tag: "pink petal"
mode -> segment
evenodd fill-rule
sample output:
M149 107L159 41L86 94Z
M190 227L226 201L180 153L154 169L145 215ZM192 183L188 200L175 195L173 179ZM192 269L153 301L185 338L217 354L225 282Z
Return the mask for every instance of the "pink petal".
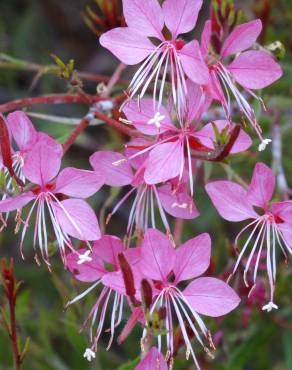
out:
M257 163L255 167L253 172L253 176L249 187L247 196L250 203L254 205L265 209L267 206L267 204L272 197L274 191L275 185L275 177L272 170L263 163Z
M262 23L260 19L258 19L240 25L235 28L227 38L225 41L221 51L221 55L222 59L229 55L235 54L243 51L251 47L255 42L262 30Z
M129 121L131 121L138 130L144 134L149 135L156 135L162 133L166 131L176 129L172 123L167 109L162 106L158 110L154 108L153 99L141 99L139 104L132 100L124 107L123 112ZM166 117L160 121L161 126L159 128L153 124L148 124L149 120L153 118L158 111L161 116Z
M213 127L214 126L210 123L206 125L201 129L197 132L195 136L199 139L202 144L214 150L214 141L216 141L215 133ZM249 135L241 128L239 135L232 148L229 154L234 154L246 151L252 144L252 141ZM230 133L235 124L230 124L230 122L226 120L217 120L213 122L221 133L226 126L229 127L229 131Z
M100 38L100 42L103 47L109 50L122 62L128 65L134 65L139 63L147 57L155 48L155 47L148 38L144 36L139 34L134 30L127 27L121 28L116 28L109 31L103 34Z
M241 54L230 64L228 68L234 77L237 82L241 85L246 88L253 89L260 89L264 88L268 86L277 80L282 76L282 70L279 64L275 62L272 56L268 52L260 51L248 51Z
M12 198L8 198L0 201L0 212L4 213L16 210L20 210L21 209L32 200L36 198L34 194L31 192L27 192L16 196Z
M214 181L216 182L211 182L206 185L205 188L215 207L221 216L225 219L229 221L242 221L251 218L257 218L258 216L256 212L254 211L252 206L247 200L247 191L236 183L229 181Z
M27 154L25 163L23 169L24 176L34 184L43 185L47 184L51 180L58 174L61 165L61 161L63 153L63 150L61 145L57 143L54 139L44 134L41 138Z
M159 39L163 38L161 31L164 25L164 16L160 5L157 0L148 0L142 3L141 0L123 0L123 12L128 26L136 33L147 36L155 37Z
M211 20L207 20L204 25L201 38L201 50L203 57L207 56L211 38L212 30L212 24Z
M91 207L83 200L79 199L68 199L58 203L52 202L50 203L54 208L56 215L58 221L61 227L65 232L71 236L80 240L98 240L101 236L99 227L97 219L95 214Z
M284 237L285 242L287 243L290 248L290 255L292 252L292 225L290 220L290 224L285 223L281 224L278 224L277 227L281 232L283 237Z
M184 160L184 149L182 144L179 139L173 142L169 142L156 146L150 153L148 162L144 176L146 183L151 184L155 184L166 181L173 178L177 177L180 173L181 167Z
M78 265L79 257L78 253L81 254L85 253L86 249L80 249L77 254L73 252L66 256L66 265L77 280L84 282L94 282L100 279L107 272L104 267L101 260L93 253L89 254L93 261L83 263Z
M155 229L148 229L145 234L143 243L141 249L141 255L140 268L145 277L153 280L166 281L168 275L172 270L174 265L175 259L175 253L173 248L168 237L159 231Z
M199 12L202 6L202 0L165 0L162 7L165 18L165 23L167 27L172 33L172 38L175 39L180 34L189 32L195 27L197 20Z
M95 255L106 263L110 264L116 268L117 270L118 266L118 254L124 251L126 249L125 248L122 242L118 237L110 235L104 235L103 237L98 240L94 242L93 250Z
M238 306L240 302L240 299L234 290L228 285L224 282L218 279L209 277L204 277L195 280L189 284L187 288L183 292L183 293L187 300L191 305L194 310L200 314L213 317L218 317L227 314Z
M8 127L19 149L25 151L31 149L32 145L36 142L37 138L37 133L32 123L26 114L22 111L17 111L10 113L7 117L7 121Z
M185 45L178 53L184 70L187 76L194 82L198 84L207 84L209 81L209 72L207 67L203 59L198 41L194 40Z
M145 357L135 368L135 370L157 370L155 369L164 370L168 370L168 367L165 360L163 356L158 350L156 347L152 347Z
M210 104L211 104L211 100L206 94L203 90L201 86L195 83L194 84L191 80L187 80L187 89L188 93L187 96L186 107L187 113L186 113L188 122L192 122L193 120L198 121L200 120L203 113L207 111Z
M147 152L137 156L134 158L129 158L140 151L153 145L155 143L154 142L141 137L142 138L136 138L128 143L126 146L125 154L126 156L129 160L131 165L134 169L138 169L143 166L144 166L149 155Z
M207 269L209 267L211 254L211 240L209 234L205 233L194 238L189 240L181 246L176 249L176 256L175 263L173 271L175 275L175 280L177 283L181 281L191 279L196 277L204 273Z
M107 151L99 151L90 156L90 163L98 175L99 173L104 179L104 184L111 186L119 186L117 187L128 185L132 182L133 178L133 173L129 161L121 154L117 152Z
M292 223L292 201L285 201L281 202L273 202L271 206L271 210L274 215L280 217L283 221L287 222Z
M92 171L83 170L69 167L61 171L57 178L56 183L56 188L54 189L54 193L61 193L71 197L82 198L86 198L91 196L97 192L105 182L103 176Z
M157 190L161 203L166 212L174 217L185 219L193 219L199 216L199 213L194 203L192 197L188 193L184 191L180 191L174 192L170 184L166 184L158 189Z

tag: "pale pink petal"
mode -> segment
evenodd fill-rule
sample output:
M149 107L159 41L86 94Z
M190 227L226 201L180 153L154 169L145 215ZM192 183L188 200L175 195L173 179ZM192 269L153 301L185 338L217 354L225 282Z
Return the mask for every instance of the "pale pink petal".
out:
M117 270L118 266L118 254L124 252L125 248L122 242L118 237L110 235L104 235L103 237L98 240L94 242L93 250L95 255L106 263L110 264L116 268Z
M290 220L290 223L282 223L277 225L277 228L281 231L282 235L283 236L285 241L288 245L290 249L291 254L292 252L292 225Z
M144 358L135 368L135 370L157 370L155 369L164 370L168 370L168 367L166 362L163 356L158 350L156 347L152 347L145 357Z
M282 70L280 66L273 58L268 52L260 51L248 51L239 55L228 67L229 71L230 71L237 82L241 85L246 88L253 89L260 89L264 88L268 86L277 80L282 76Z
M27 154L25 163L23 169L24 176L34 184L45 185L57 175L60 169L63 152L62 146L58 143L52 138L46 135L41 137L41 138Z
M214 150L214 143L216 140L215 134L212 123L209 123L204 126L201 130L197 131L195 136L199 139L202 144ZM252 144L252 141L249 135L242 129L241 129L238 137L233 145L232 150L231 148L230 154L234 154L246 151ZM231 132L235 125L234 123L230 124L230 122L226 120L217 120L213 122L221 133L225 127L228 127L228 131Z
M123 276L121 271L115 271L106 274L103 276L102 281L103 285L111 289L112 289L118 293L124 295L126 295L126 290L124 281Z
M166 212L174 217L185 219L193 219L199 216L199 213L195 205L191 196L187 192L178 190L175 193L170 184L167 184L157 189L160 201L162 205Z
M251 47L255 42L262 30L262 23L260 19L257 19L237 26L226 39L222 48L221 53L221 57L224 58L229 55L235 54L243 51Z
M207 66L204 61L201 53L200 48L198 41L194 40L185 45L178 53L185 73L192 81L198 84L207 84L209 81L209 72Z
M109 31L103 34L100 38L100 42L103 47L109 50L122 62L128 65L134 65L139 63L147 57L155 48L155 47L148 38L142 35L138 34L135 30L125 27L121 28L116 28Z
M140 0L123 0L123 12L128 26L136 33L147 36L155 37L159 39L163 38L161 31L164 25L164 16L160 5L157 0L148 0L143 2Z
M132 100L124 107L123 112L127 118L138 130L144 134L149 135L156 135L164 132L170 130L175 130L175 128L171 121L169 114L166 108L162 106L158 109L154 109L153 99L141 99L138 103ZM147 123L158 113L165 118L160 121L160 125L159 129L155 124L151 124Z
M189 240L181 246L176 249L176 256L175 263L173 271L175 276L175 280L178 284L181 281L191 279L196 277L204 273L207 269L209 267L211 254L211 240L209 234L205 233L194 238Z
M165 18L165 23L167 27L172 33L172 38L175 39L180 34L189 32L194 29L196 24L199 12L202 6L202 0L165 0L162 7Z
M21 209L26 205L32 200L36 198L36 196L31 192L27 192L16 196L12 198L8 198L0 201L0 213L2 212L4 213L12 211Z
M155 229L148 229L145 234L143 243L141 249L141 255L140 268L145 277L153 280L166 281L168 275L172 270L174 265L175 259L175 254L174 249L169 239L166 235Z
M95 172L68 167L61 171L57 178L56 182L56 186L53 193L61 193L71 197L82 198L86 198L91 196L97 192L101 187L104 183L104 179L101 173L100 174Z
M50 202L55 211L57 219L61 227L66 233L75 238L82 240L89 240L87 241L98 240L101 236L100 231L97 219L95 214L91 207L83 200L79 199L68 199L61 202L56 203L54 202Z
M275 177L272 170L263 163L257 163L255 167L253 172L253 176L249 187L247 196L250 203L254 205L265 209L273 194L275 186Z
M193 120L198 121L200 120L203 113L207 111L212 99L211 100L203 90L203 88L199 85L195 83L188 79L187 84L187 89L188 93L186 99L186 118L189 123L193 121Z
M22 111L17 111L10 113L7 117L7 121L8 127L19 149L25 151L31 148L34 143L36 142L37 138L37 133L31 121L26 114Z
M251 218L257 218L258 216L254 210L252 206L247 200L247 191L236 183L229 181L214 181L216 182L211 182L206 185L205 188L215 207L221 216L225 219L229 221L242 221Z
M271 206L271 210L274 215L281 218L281 220L292 224L292 201L284 201L282 202L273 202Z
M150 153L144 177L147 184L155 184L166 181L173 178L177 177L180 173L181 167L184 160L184 149L182 144L179 139L173 142L169 142L156 146Z
M207 20L204 25L201 38L201 50L203 57L207 56L210 43L211 39L212 29L212 24L211 20Z
M82 264L78 263L79 259L79 255L84 253L88 250L83 249L79 249L78 253L72 252L66 256L66 265L77 280L84 282L94 282L100 279L107 272L104 267L101 260L93 253L88 256L93 260L84 262Z
M227 314L238 306L240 302L240 299L234 290L228 285L224 282L218 279L209 277L202 277L204 278L199 278L190 283L183 293L187 300L195 311L200 314L213 317L218 317Z
M104 178L104 184L115 187L118 186L118 187L123 186L130 184L133 179L133 173L129 161L121 154L117 152L107 151L99 151L90 156L90 163L94 170Z
M140 137L142 138L136 138L128 143L126 146L125 154L128 159L129 159L131 166L135 169L137 169L143 166L144 166L149 155L147 152L139 155L133 158L130 157L133 156L133 155L153 145L155 141L145 140L147 139Z

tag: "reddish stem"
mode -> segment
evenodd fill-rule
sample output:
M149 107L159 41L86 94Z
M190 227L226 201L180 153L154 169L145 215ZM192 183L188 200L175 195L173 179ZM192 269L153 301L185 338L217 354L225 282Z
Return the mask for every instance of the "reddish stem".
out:
M86 117L84 117L80 122L78 126L74 129L70 136L63 145L64 154L69 148L70 148L77 138L81 132L87 128L90 122L90 120Z
M5 112L15 110L24 107L37 104L66 104L75 103L88 104L88 100L92 104L105 100L109 100L104 98L96 96L86 95L86 100L83 95L56 94L55 94L49 94L51 95L46 95L35 97L19 99L17 100L0 105L0 112Z
M96 118L101 120L108 124L112 127L116 129L123 134L124 134L131 137L140 137L141 135L137 131L130 128L118 121L112 118L106 116L99 112L96 112L94 113Z

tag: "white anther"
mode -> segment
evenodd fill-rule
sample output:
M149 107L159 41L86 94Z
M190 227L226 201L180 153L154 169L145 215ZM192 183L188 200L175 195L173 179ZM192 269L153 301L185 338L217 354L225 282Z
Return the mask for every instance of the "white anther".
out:
M273 141L270 139L264 139L261 143L258 148L258 152L259 150L260 152L265 150L267 145Z
M91 252L92 251L88 250L83 254L80 254L79 257L77 264L80 265L86 262L91 262L92 260L93 259L89 256Z
M83 357L87 359L90 363L93 358L94 360L96 356L95 352L93 352L91 348L87 348L84 353Z
M274 309L278 309L279 307L271 301L272 302L270 302L266 305L262 307L262 310L265 311L270 312Z
M153 118L150 119L147 123L148 125L152 125L153 124L158 128L160 128L161 124L161 120L162 122L165 118L165 116L160 114L160 112L156 112Z

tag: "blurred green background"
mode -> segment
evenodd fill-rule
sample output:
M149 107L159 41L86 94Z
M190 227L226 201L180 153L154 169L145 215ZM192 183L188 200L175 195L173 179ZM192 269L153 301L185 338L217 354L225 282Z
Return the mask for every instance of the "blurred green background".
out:
M93 294L84 301L64 312L64 304L86 287L73 281L68 272L64 272L58 255L52 257L53 272L49 273L45 266L38 267L34 261L29 239L25 243L25 261L21 260L19 250L19 236L13 233L13 217L10 217L8 229L0 235L0 258L14 258L17 278L23 282L17 305L18 332L22 342L30 336L30 347L23 366L23 370L89 370L134 369L133 361L138 357L141 329L137 328L121 347L114 343L110 352L106 352L107 334L100 342L96 360L90 364L82 358L87 342L86 333L77 333L95 299ZM93 0L0 0L0 103L30 96L53 93L65 93L68 89L67 82L53 75L40 76L36 80L36 73L8 68L4 62L7 55L40 64L52 64L51 53L57 54L64 62L74 58L77 70L110 76L118 62L107 52L101 49L96 35L87 28L80 14L89 5L94 9L98 9ZM257 304L247 305L246 291L241 291L243 299L240 308L222 320L206 320L207 325L219 340L215 360L207 359L203 353L199 357L204 370L292 370L292 289L291 268L279 261L279 273L276 297L280 310L269 315L262 313ZM285 73L283 79L265 91L263 97L271 112L261 115L259 107L255 106L267 137L271 137L271 125L280 124L283 141L283 164L288 183L292 186L292 87L292 32L292 0L258 0L254 1L235 1L236 6L244 11L247 18L261 17L265 24L265 32L262 39L264 45L279 39L286 46L286 55L282 62ZM270 147L263 153L259 154L256 149L258 144L255 139L255 144L249 152L232 158L226 166L206 164L201 167L197 172L196 200L202 216L191 222L185 222L183 241L203 231L209 231L213 239L213 275L218 276L233 264L232 241L242 225L223 222L211 205L201 185L209 178L232 176L231 167L243 178L249 180L254 164L260 160L278 169ZM88 158L94 151L106 148L120 150L125 138L105 126L89 127L78 139L76 144L66 156L63 164L89 169ZM29 111L80 119L86 112L86 106L76 105L61 105L33 106ZM32 119L38 129L46 131L63 143L74 127L47 120ZM0 370L13 370L10 343L4 327L0 324ZM129 209L128 203L111 222L106 231L123 237ZM110 189L105 188L89 201L98 213L111 195ZM180 353L174 369L193 369L193 363L184 361L184 353ZM204 8L200 15L197 31L201 28L208 15L209 2L204 0ZM96 83L84 81L84 89L90 93L96 92ZM5 302L0 286L0 303L4 308ZM235 288L241 290L239 279L232 282ZM123 78L131 77L131 69L124 73ZM195 344L197 351L201 353L199 346ZM250 316L248 326L245 319Z

